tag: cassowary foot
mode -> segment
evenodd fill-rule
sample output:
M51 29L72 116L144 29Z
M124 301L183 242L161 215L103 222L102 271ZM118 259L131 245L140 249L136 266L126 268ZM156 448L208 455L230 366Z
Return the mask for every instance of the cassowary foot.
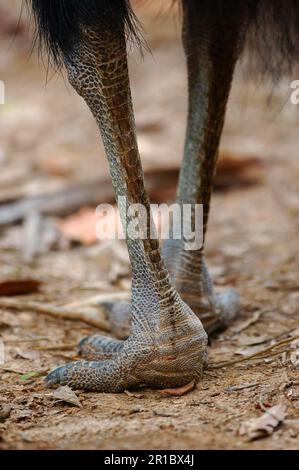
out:
M49 388L57 384L67 385L74 389L103 392L121 392L125 390L143 387L158 389L178 388L188 384L193 381L197 383L201 378L206 359L207 336L200 322L187 305L177 297L173 302L172 311L161 311L158 315L155 313L157 321L150 325L136 321L136 317L133 313L132 334L127 340L121 341L99 336L94 336L83 339L79 345L79 352L85 357L92 360L84 360L71 363L54 370L46 377L45 384Z

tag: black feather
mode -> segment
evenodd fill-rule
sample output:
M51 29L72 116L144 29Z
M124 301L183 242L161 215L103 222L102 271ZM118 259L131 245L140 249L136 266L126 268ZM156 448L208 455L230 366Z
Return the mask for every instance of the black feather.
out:
M90 26L96 29L101 30L109 28L117 33L125 30L127 36L132 38L141 45L141 38L138 21L135 16L131 8L128 0L24 0L33 14L34 21L36 26L36 39L42 49L46 51L56 66L61 66L63 56L68 55L72 48L74 41L80 41L80 37L82 33L81 26Z
M256 66L256 69L264 74L270 74L273 79L278 80L282 74L290 74L294 65L299 62L299 0L248 0L248 14L247 49L249 53L250 64Z
M299 61L299 0L210 0L209 5L211 11L210 18L219 16L219 20L228 15L236 15L238 11L244 10L240 8L241 3L245 10L243 34L245 39L244 44L247 44L251 60L263 73L270 73L275 79L285 72L289 73L293 65ZM32 9L37 27L37 39L49 53L56 65L61 65L62 57L70 52L74 41L80 40L81 26L92 26L99 29L112 28L117 32L125 28L127 34L140 43L139 25L131 8L129 0L24 0ZM200 16L201 0L173 0L192 4L195 12Z

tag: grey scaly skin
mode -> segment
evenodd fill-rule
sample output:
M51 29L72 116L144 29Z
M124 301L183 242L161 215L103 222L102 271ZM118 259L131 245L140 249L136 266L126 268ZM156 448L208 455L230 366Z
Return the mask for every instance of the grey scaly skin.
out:
M200 380L206 356L207 336L198 318L182 300L172 285L169 274L161 257L158 240L148 237L144 240L127 240L129 254L132 267L132 331L130 337L121 345L110 342L106 339L97 339L97 347L102 351L100 357L108 358L101 361L81 361L68 364L51 372L46 379L46 385L66 384L74 388L106 392L119 392L129 388L145 385L155 388L174 387L180 386L194 380L196 382ZM110 31L100 32L86 29L80 44L76 44L66 63L70 83L87 102L99 125L106 150L113 184L117 196L126 196L128 204L141 203L145 206L150 218L150 206L145 190L142 170L136 140L127 66L127 55L124 33L121 38ZM120 207L121 218L125 208Z
M234 68L242 46L242 32L240 27L243 23L242 14L223 20L222 24L218 24L210 17L211 11L209 2L201 1L199 16L198 11L198 2L193 0L183 3L183 43L187 61L189 100L189 107L183 160L181 169L176 201L181 207L185 204L203 204L203 234L205 239L208 221L211 194L220 138L222 132L226 107L232 80ZM215 294L210 276L204 258L204 247L198 250L184 250L184 241L170 239L163 245L163 256L174 285L181 297L201 320L206 331L209 335L228 326L240 309L240 300L238 294L232 289L220 294ZM118 338L126 338L130 333L131 307L127 302L109 303L107 308L112 326L112 333ZM80 353L85 357L90 357L93 342L91 337L87 348L80 348ZM97 347L95 343L92 355L96 355Z
M198 13L198 1L189 0L183 3L183 44L187 60L188 82L188 117L183 159L177 193L177 201L180 205L189 204L193 207L197 204L203 204L203 235L205 240L207 229L213 180L217 161L219 144L223 128L225 113L235 66L243 44L242 29L244 11L242 5L236 5L236 15L223 17L220 21L214 20L210 2L206 0L200 2L200 16ZM230 290L222 294L215 294L204 258L204 248L189 251L185 250L182 241L169 239L165 244L163 253L174 284L183 299L200 318L206 330L210 334L221 328L226 327L239 310L239 298L236 292Z
M166 264L162 258L158 241L148 235L145 240L126 239L132 270L131 334L125 342L97 336L86 338L79 344L79 352L91 361L78 361L59 368L50 373L46 379L46 385L51 386L57 384L68 385L73 388L103 392L117 392L141 386L156 388L179 387L192 381L199 382L206 360L207 335L199 318L203 319L209 331L226 323L228 318L235 315L237 302L234 295L230 294L220 301L213 293L211 283L203 259L203 249L187 253L181 244L170 242L164 248ZM197 1L183 2L184 18L184 44L188 59L189 93L189 111L186 143L177 199L179 203L204 203L204 232L206 232L211 191L218 147L234 68L239 52L240 30L238 20L225 19L211 28L208 5L206 1L201 1L201 14L194 15L192 9L196 7ZM99 31L91 28L84 28L82 41L73 44L72 53L65 57L65 63L70 83L85 100L92 112L99 126L106 151L114 189L117 197L126 196L128 204L139 203L146 207L149 221L151 216L149 202L144 186L143 174L137 145L127 66L127 56L125 35L106 30ZM121 205L120 214L124 221L124 209ZM210 25L205 30L205 22Z

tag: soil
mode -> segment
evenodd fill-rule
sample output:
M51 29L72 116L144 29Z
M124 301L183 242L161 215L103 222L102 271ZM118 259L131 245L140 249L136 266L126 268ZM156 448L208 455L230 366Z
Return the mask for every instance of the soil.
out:
M298 143L299 106L290 103L290 84L296 77L285 78L274 91L268 82L259 85L250 79L240 65L234 82L221 148L223 153L241 159L252 155L259 160L257 184L214 193L206 252L217 290L235 286L242 298L242 308L238 317L228 329L212 339L209 348L209 364L202 381L193 391L182 397L166 396L157 391L116 394L76 393L83 407L74 406L55 399L53 392L43 388L43 376L54 367L77 357L75 345L82 337L99 331L85 323L54 318L40 313L0 308L0 337L5 346L5 362L0 367L0 449L299 449L299 380L298 341L287 342L251 359L246 356L299 334L299 258L298 251L299 205L298 184L299 176ZM30 36L25 27L13 42L10 33L1 34L0 78L6 85L6 106L0 106L1 130L0 153L0 197L2 202L13 198L55 190L72 182L86 181L96 173L107 174L107 166L95 124L82 100L75 95L62 76L48 71L48 84L45 88L46 73L35 52L29 58ZM179 20L175 12L157 15L154 7L149 5L147 9L140 9L152 53L146 52L143 60L135 49L131 54L130 67L139 141L144 167L177 166L182 153L186 107L186 83L184 57L179 38ZM99 242L91 246L63 246L54 250L45 250L31 263L24 263L22 248L23 233L21 225L2 228L0 243L0 279L31 278L41 281L40 292L26 296L26 300L63 305L101 293L128 289L130 280L129 267L124 256L119 257L124 248L121 242ZM264 410L281 403L286 404L287 416L271 434L253 441L240 434L241 424L264 414ZM241 358L247 360L222 367L223 362Z

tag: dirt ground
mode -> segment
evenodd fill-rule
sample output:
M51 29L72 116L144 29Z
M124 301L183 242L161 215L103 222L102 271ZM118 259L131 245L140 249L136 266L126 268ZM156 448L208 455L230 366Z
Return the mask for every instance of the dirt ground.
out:
M56 399L52 391L43 389L43 376L54 367L76 358L75 345L81 338L99 330L82 322L60 319L32 311L4 308L0 295L0 338L5 346L5 361L0 367L0 449L299 449L299 362L298 358L299 330L299 265L298 242L299 218L299 166L298 153L299 107L290 103L290 83L299 76L283 79L281 85L273 90L268 83L259 86L247 77L240 66L232 91L220 153L242 161L252 156L257 159L254 184L236 186L233 180L227 190L214 193L206 253L217 290L232 286L241 293L242 307L239 316L227 330L211 340L208 366L202 382L190 393L182 397L166 396L157 391L117 394L77 393L81 407ZM10 25L14 23L17 11L6 1L7 15L0 37L0 79L6 84L6 104L0 106L1 131L0 140L0 206L8 201L42 193L50 193L69 184L89 181L96 174L107 175L107 166L95 124L84 104L60 76L48 71L48 82L45 88L46 73L34 52L29 58L30 38L25 26L13 41ZM157 19L156 8L149 5L147 11L138 11L145 23L151 51L142 60L137 50L131 53L130 66L140 149L145 169L177 166L182 153L186 108L186 84L184 58L179 38L179 20L175 14L168 15L162 11ZM129 290L130 274L124 246L119 242L104 241L89 245L61 243L55 249L48 246L31 262L24 262L22 224L0 227L0 280L33 278L41 282L40 292L14 299L64 307L102 293ZM252 441L240 431L249 420L264 415L266 409L281 404L287 411L269 434ZM240 359L244 361L225 365Z

